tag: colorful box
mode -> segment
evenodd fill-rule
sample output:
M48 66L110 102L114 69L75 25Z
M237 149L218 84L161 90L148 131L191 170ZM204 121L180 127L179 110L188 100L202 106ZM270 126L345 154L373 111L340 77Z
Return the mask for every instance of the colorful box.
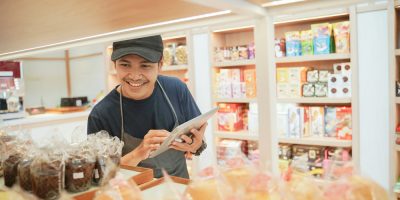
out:
M302 93L304 97L311 97L315 96L315 89L314 84L308 83L310 84L304 84L303 87L303 93Z
M332 24L335 42L335 47L336 53L349 53L350 51L350 25L349 21L343 21L345 22L340 22Z
M320 70L319 72L318 81L321 82L328 82L329 78L328 80L329 73L330 75L329 71L325 70Z
M244 125L243 120L243 114L244 106L243 104L231 103L220 103L219 105L218 103L219 109L217 114L218 122L218 130L223 131L236 131L243 130Z
M327 137L336 137L337 135L336 128L337 122L336 111L336 107L326 107L325 110L325 132L324 136Z
M311 131L311 135L316 136L323 136L324 134L324 107L310 107L310 113L311 119L310 123Z
M343 106L345 107L338 107L337 110L336 115L338 123L336 128L337 134L338 139L349 140L353 139L352 138L352 111L351 107L347 106Z
M277 76L276 78L277 83L289 83L289 68L277 68L276 71Z
M293 32L289 32L285 33L286 45L286 56L301 56L301 49L300 32L298 31L291 31Z
M294 84L289 84L288 93L289 98L294 98L301 97L302 95L302 84L296 84L292 83Z
M310 110L308 106L304 106L303 109L304 109L303 124L303 137L307 137L311 136L311 117Z
M339 63L333 64L334 74L341 74L351 76L351 66L350 62L345 62L347 63Z
M316 83L315 86L315 96L318 97L326 97L328 94L328 88L326 83Z
M301 138L304 133L303 124L304 120L303 115L304 117L304 108L298 107L293 107L288 109L288 117L289 125L288 123L289 129L289 137L294 138Z
M287 144L279 144L279 152L278 150L279 159L288 160L290 160L292 157L292 150L291 145Z
M282 39L275 39L275 53L276 57L285 57L286 55L286 43L284 38L280 38Z
M314 83L318 81L319 79L319 75L318 70L310 70L308 71L307 72L307 82L312 83Z
M309 30L305 31L301 31L300 36L301 34L301 55L313 55L313 34L312 30Z
M248 98L255 98L256 96L256 73L255 69L245 69L243 73L244 75L245 86L246 96Z
M307 74L308 68L306 67L291 67L293 68L288 68L288 77L289 83L301 84L307 81Z
M332 41L331 43L332 28L331 24L327 23L324 23L320 24L315 24L311 25L311 26L313 33L313 42L314 54L317 55L324 54L328 54L332 52Z

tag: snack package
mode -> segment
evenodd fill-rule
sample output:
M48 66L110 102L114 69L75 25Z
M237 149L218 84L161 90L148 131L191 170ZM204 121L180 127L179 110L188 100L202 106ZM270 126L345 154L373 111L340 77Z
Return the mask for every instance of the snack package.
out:
M302 55L313 55L313 34L312 30L307 30L305 31L301 31L300 35L301 39L301 49Z
M246 69L243 71L245 84L245 89L246 97L249 98L255 98L257 93L256 88L256 73L255 69Z
M68 155L65 162L65 184L67 192L80 192L88 190L91 186L93 175L93 171L95 164L96 159L95 158L94 152L92 148L88 143L84 142L73 146L67 151Z
M330 71L324 70L319 70L319 74L318 78L319 76L318 81L320 82L324 82L324 83L328 82L328 77L330 73L328 72Z
M122 175L117 173L117 175L113 178L108 180L106 185L100 188L96 193L94 200L116 200L114 199L121 200L141 200L142 198L140 191L136 184L133 180L126 180Z
M276 76L277 83L289 83L289 68L277 68L276 70L277 78Z
M315 96L315 89L314 84L304 84L303 87L302 93L304 97L311 97Z
M350 22L348 21L343 21L345 22L340 22L332 24L335 42L335 47L336 53L349 53L350 51Z
M240 46L238 47L239 55L239 59L242 60L247 60L249 58L248 51L247 47L245 46Z
M332 48L333 46L331 40L332 32L332 28L331 24L327 23L322 23L320 24L315 24L311 25L311 26L313 33L313 42L314 46L313 47L315 56L316 55L333 53Z
M171 47L168 46L164 48L163 53L163 64L166 66L171 66L173 63L173 49L172 51Z
M315 96L318 97L326 97L328 94L328 88L326 83L316 83L315 86Z
M289 125L288 123L289 129L289 137L296 138L301 138L304 134L304 108L300 107L293 107L288 109L288 117Z
M338 107L336 113L336 117L338 122L336 127L337 135L338 139L349 140L353 139L352 138L352 111L351 107L345 106L341 107Z
M219 106L220 110L219 108L217 115L218 119L218 130L225 131L236 131L243 130L244 123L243 122L243 113L244 107L242 104L228 103L220 103Z
M64 186L64 178L65 170L64 157L63 153L54 150L56 149L48 148L46 149L41 149L37 155L32 162L30 169L32 177L32 188L33 194L42 199L57 199L60 195L61 191Z
M186 45L178 45L178 47L176 49L175 53L176 61L178 65L184 65L188 63L187 49Z
M275 39L275 55L277 58L281 57L285 57L286 55L286 45L285 38L280 38L282 39Z
M286 56L300 56L302 55L301 50L302 50L301 47L300 32L298 31L294 31L290 32L286 32L285 34L286 44Z
M248 52L248 59L255 59L255 45L253 41L252 43L251 43L247 46Z
M310 107L311 125L310 123L311 129L311 135L316 136L323 136L324 134L324 107Z
M337 122L336 111L336 107L326 107L325 110L325 132L324 136L327 137L336 137L337 135L336 128Z
M29 152L28 150L22 157L18 165L18 181L21 188L26 191L32 191L31 166L32 163L37 153L37 151L33 145L32 144L29 148Z
M312 83L314 83L318 81L319 79L319 75L318 70L310 70L308 71L307 72L307 82Z

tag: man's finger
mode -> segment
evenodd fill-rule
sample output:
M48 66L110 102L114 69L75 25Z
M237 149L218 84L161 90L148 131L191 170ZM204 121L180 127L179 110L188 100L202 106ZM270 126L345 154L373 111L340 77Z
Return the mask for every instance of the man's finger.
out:
M191 144L193 143L193 141L190 137L186 135L182 135L181 138L182 139L186 142L184 143Z

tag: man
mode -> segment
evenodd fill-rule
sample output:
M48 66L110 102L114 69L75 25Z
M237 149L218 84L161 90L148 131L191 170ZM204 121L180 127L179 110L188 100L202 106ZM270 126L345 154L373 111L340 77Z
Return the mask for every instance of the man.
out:
M120 84L92 109L88 119L88 134L104 130L108 131L113 136L117 136L124 142L123 155L121 162L123 164L153 168L155 177L162 177L161 169L165 169L170 175L189 178L186 165L185 153L189 152L198 155L205 149L206 145L202 140L207 123L198 130L191 130L192 138L184 134L181 138L183 142L173 142L169 150L153 158L148 158L150 153L157 149L175 127L201 114L190 92L185 84L176 78L159 75L162 64L163 45L161 36L152 36L143 38L127 40L113 43L113 51L111 59L114 63L116 74Z

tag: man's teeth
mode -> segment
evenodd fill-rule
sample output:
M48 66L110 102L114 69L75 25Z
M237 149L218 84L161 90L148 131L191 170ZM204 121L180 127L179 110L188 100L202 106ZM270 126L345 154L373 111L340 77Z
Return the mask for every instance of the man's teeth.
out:
M134 87L138 87L143 85L145 83L137 83L127 82L128 84Z

